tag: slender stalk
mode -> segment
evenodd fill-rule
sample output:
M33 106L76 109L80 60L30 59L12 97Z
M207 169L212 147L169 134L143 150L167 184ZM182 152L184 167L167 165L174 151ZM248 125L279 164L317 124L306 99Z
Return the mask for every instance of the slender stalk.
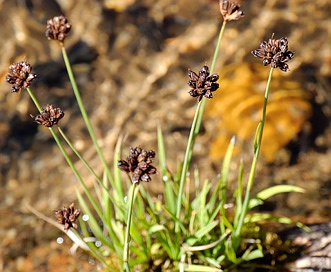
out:
M79 107L83 118L90 135L92 141L106 172L108 178L111 183L113 179L109 168L104 156L98 143L97 138L95 134L90 121L83 102L79 91L77 85L75 78L73 74L70 62L67 55L66 50L63 44L61 44L62 53L67 71L69 76L70 81L73 88L74 93Z
M175 232L178 233L179 231L179 221L183 191L185 181L189 166L191 161L195 139L200 130L203 115L206 101L206 97L203 97L202 101L198 103L193 120L191 127L190 133L184 158L179 187L176 209L176 213ZM210 70L210 73L212 73L214 69L218 54L220 45L223 35L226 24L224 20L222 26L220 30L218 39L214 53L212 63Z
M130 193L128 200L128 207L127 224L126 228L124 246L123 255L124 267L126 272L130 272L130 268L128 263L129 257L129 248L130 236L130 232L132 217L132 210L135 196L135 192L138 187L138 183L134 183L136 184L133 184L133 188L131 188Z
M226 24L226 21L223 21L222 26L219 33L218 39L214 53L211 66L210 71L210 73L212 73L214 72L215 66L219 51L219 49L224 32Z
M35 105L40 113L42 112L42 108L39 102L32 91L31 90L30 88L25 89L28 91L29 95L33 101Z
M238 237L240 236L244 221L246 214L248 210L248 206L250 197L250 192L253 186L254 181L255 177L257 164L260 152L262 142L263 134L264 127L266 118L266 111L271 81L274 68L271 68L269 74L264 97L264 101L262 113L262 117L260 123L258 127L257 139L253 140L256 142L256 146L254 146L254 155L252 163L249 177L244 201L243 206L242 212L239 218L238 225L233 236Z
M69 165L74 173L76 177L83 187L84 189L84 191L88 197L91 203L102 220L104 218L103 215L103 214L95 200L91 194L90 191L86 185L82 178L71 159L65 149L60 140L58 136L55 132L53 128L49 128L50 131L58 146L66 160Z
M99 184L100 185L105 189L108 191L108 189L101 180L89 164L82 156L74 146L69 139L65 134L63 130L58 126L58 128L57 126L59 132L62 137L73 151L77 156L83 163L88 169L90 172L95 178Z
M213 57L211 66L210 71L211 75L214 72L215 66L219 51L219 49L224 32L226 24L226 20L225 22L224 20L221 28L216 46ZM205 107L206 102L206 98L204 97L201 102L202 105L201 106L200 111L198 117L198 121L195 129L195 133L196 135L199 133L201 125Z
M193 148L194 143L195 133L194 134L196 124L198 119L198 115L201 104L202 103L199 103L195 112L195 114L191 128L188 141L185 155L182 168L178 194L176 210L176 219L178 219L175 223L175 232L179 231L179 220L181 208L183 190L185 181L189 166L192 154Z
M85 192L89 199L91 203L100 217L100 218L104 218L103 217L102 213L98 205L95 201L88 188L82 178L71 159L66 151L59 138L52 127L49 128L49 129L52 135L63 155L69 165L74 173L76 177L83 187ZM39 111L41 113L42 109L38 100L33 93L30 88L26 88L31 98Z

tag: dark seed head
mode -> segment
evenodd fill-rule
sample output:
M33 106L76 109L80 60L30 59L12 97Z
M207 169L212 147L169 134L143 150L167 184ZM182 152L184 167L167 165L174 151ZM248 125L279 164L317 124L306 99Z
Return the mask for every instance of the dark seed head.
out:
M31 118L34 118L35 122L40 125L43 125L47 127L52 127L52 126L57 124L59 120L63 118L64 117L64 113L60 108L56 108L52 105L47 105L45 109L43 109L41 113L35 116L34 116L30 114Z
M77 229L78 225L77 226L76 221L80 214L80 210L74 208L74 203L72 203L68 208L65 206L60 210L56 210L55 213L58 223L64 225L64 230L66 231L71 227Z
M294 52L288 50L288 41L286 37L277 40L273 38L274 34L273 33L271 37L268 41L264 41L260 44L260 48L252 51L251 53L256 57L263 59L263 65L265 66L269 65L273 68L279 67L282 71L286 72L289 68L287 62L293 58Z
M17 92L21 90L23 88L25 89L29 87L32 81L37 77L36 74L31 73L32 69L31 65L27 62L26 61L22 61L18 63L15 63L9 66L8 73L6 77L6 81L11 84L12 84L12 92Z
M239 10L240 6L240 5L235 2L224 0L220 0L219 2L221 15L223 16L223 20L226 22L235 20L239 20L240 18L244 17L244 12Z
M119 169L128 173L132 173L132 180L133 184L139 184L140 181L148 182L151 180L150 175L155 174L157 171L155 167L151 165L152 160L155 156L155 152L152 150L147 151L139 147L134 148L130 148L129 157L128 155L127 160L122 160L118 161L118 165Z
M214 74L210 75L209 71L209 67L206 65L204 65L199 72L198 75L196 73L189 69L188 75L189 79L188 84L192 89L188 93L193 97L198 97L198 101L199 103L204 95L207 98L211 98L214 96L210 93L214 91L215 91L219 88L219 84L216 82L219 78L219 74Z
M51 19L47 21L47 25L46 36L49 40L51 39L61 41L59 42L64 42L65 39L67 35L71 29L71 25L69 24L67 19L63 16L62 15L60 16L56 16Z

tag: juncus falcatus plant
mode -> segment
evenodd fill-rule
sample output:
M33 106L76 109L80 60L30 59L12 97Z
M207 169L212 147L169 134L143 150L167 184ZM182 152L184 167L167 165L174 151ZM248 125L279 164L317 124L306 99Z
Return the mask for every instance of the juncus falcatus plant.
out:
M198 169L194 169L194 175L188 175L195 141L200 129L204 111L207 101L213 98L216 92L221 95L222 78L214 71L226 23L241 19L244 15L237 3L230 1L220 0L220 13L223 19L210 68L207 64L202 65L199 71L188 70L189 95L198 100L191 127L184 159L179 165L177 174L171 173L168 168L161 127L157 130L159 170L164 185L163 200L156 199L139 183L151 181L151 176L158 172L152 164L156 153L152 150L146 150L140 147L130 148L129 154L125 160L120 157L121 137L115 149L113 161L113 173L101 150L76 83L66 51L64 43L72 27L64 16L57 16L47 21L46 37L59 43L72 87L83 118L96 151L103 167L103 176L99 176L78 151L60 127L59 122L65 115L62 109L49 104L43 109L29 86L36 76L32 71L30 64L25 61L11 65L6 79L12 86L12 91L17 92L23 89L27 90L38 110L37 114L31 116L35 122L48 128L83 189L88 201L77 189L77 196L82 212L71 205L55 212L57 224L61 224L65 233L83 249L88 251L110 271L169 271L173 269L181 271L220 271L263 256L263 249L258 243L246 247L242 239L246 224L265 219L281 222L291 222L291 220L263 214L249 213L256 206L262 204L264 200L276 194L286 192L303 192L300 188L284 185L265 189L252 198L250 194L253 186L263 135L269 91L273 70L277 68L285 72L289 69L287 62L293 58L294 53L288 50L288 42L286 38L274 39L273 35L268 41L262 42L259 49L252 51L253 55L263 59L263 66L271 65L269 77L267 82L261 119L257 126L252 164L247 184L243 181L243 164L239 165L238 186L234 198L234 203L229 204L227 200L228 192L227 180L235 141L235 136L231 141L224 159L220 178L215 186L208 181L200 182ZM96 181L94 190L88 187L66 150L68 146L81 161L82 161ZM190 195L190 190L183 190L193 186L197 189L194 195ZM129 178L122 180L121 171L126 172ZM232 214L226 210L231 204L234 208Z
M289 69L287 62L293 58L294 53L288 50L288 41L286 37L281 37L283 38L277 40L273 38L274 34L272 36L268 41L264 41L260 44L260 48L251 52L256 57L263 58L263 65L265 66L270 65L270 71L266 86L264 97L264 101L261 120L258 125L254 142L254 155L252 165L248 182L246 192L245 200L243 206L243 211L239 218L238 227L235 233L235 237L238 237L240 234L246 211L247 211L249 198L250 198L250 192L253 186L256 170L257 163L259 156L262 142L264 126L266 121L266 113L269 94L272 76L274 69L277 68L285 72Z
M123 256L124 266L126 271L130 271L129 262L128 264L129 256L129 246L130 234L132 211L133 205L136 191L141 181L147 182L151 181L150 175L155 174L157 171L155 167L151 165L152 160L155 156L155 152L152 150L147 151L139 147L134 148L130 148L130 154L127 158L127 160L122 160L118 161L118 168L121 170L131 174L131 180L133 188L131 188L129 197L128 198L128 207L126 227Z
M188 75L190 79L188 83L191 88L190 94L194 97L198 96L198 101L202 103L198 103L193 120L189 137L182 170L179 188L179 196L177 202L176 217L179 221L180 213L181 201L181 196L183 192L184 184L186 175L188 171L189 165L191 160L194 143L196 137L199 132L205 107L206 99L202 99L204 95L207 98L211 98L213 97L211 92L216 90L219 86L216 82L219 78L218 74L213 74L207 83L211 86L206 86L202 84L206 79L203 78L209 76L209 73L213 73L217 59L221 42L227 22L235 20L239 20L240 18L244 17L244 12L240 10L240 6L236 2L228 1L222 1L220 0L219 4L220 8L220 12L223 18L222 26L219 33L217 42L212 61L211 69L209 70L208 66L204 66L200 72L198 76L193 72L189 69L189 73ZM179 225L180 224L176 223L176 233L179 229ZM199 89L205 90L200 92Z

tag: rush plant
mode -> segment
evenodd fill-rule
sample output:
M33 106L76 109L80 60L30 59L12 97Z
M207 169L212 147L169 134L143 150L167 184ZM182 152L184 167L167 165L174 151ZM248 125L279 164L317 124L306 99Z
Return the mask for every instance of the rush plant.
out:
M66 52L65 41L72 26L64 16L57 16L47 22L46 37L59 43L75 97L90 136L103 168L103 176L99 176L79 152L64 132L59 123L65 115L61 109L49 104L43 109L29 86L36 76L32 71L32 66L26 61L11 65L6 80L12 85L12 92L18 92L22 89L26 89L37 108L39 114L30 116L38 123L48 128L71 169L84 190L83 194L77 189L77 197L81 210L75 209L74 204L56 211L57 227L61 224L65 233L84 250L90 252L109 271L168 271L172 270L187 271L223 271L258 258L263 258L263 247L259 241L248 244L244 238L249 238L255 225L262 220L273 220L283 223L293 223L290 219L252 212L252 209L276 194L292 192L304 192L299 187L284 185L268 188L251 197L263 136L263 131L266 120L266 112L273 71L278 68L285 72L289 69L287 62L293 58L294 53L288 50L288 38L274 39L274 35L267 41L262 42L259 49L252 52L255 57L263 58L263 65L271 67L266 86L261 119L258 123L253 144L253 156L248 181L244 181L242 162L238 170L238 184L233 197L229 200L228 178L235 141L234 136L229 144L217 184L212 186L210 181L200 181L198 168L192 170L193 174L189 175L194 144L199 132L205 108L222 81L214 71L222 38L227 23L242 18L244 14L236 2L220 0L220 11L223 19L210 68L205 64L197 73L189 69L188 74L189 95L198 99L183 161L179 165L176 173L170 172L167 166L167 159L161 126L157 129L158 145L157 152L139 147L131 148L126 159L121 158L121 137L115 148L112 165L107 162L99 145L91 122L84 105ZM85 184L85 177L80 174L67 151L68 147L83 162L95 180L95 185L92 189ZM143 182L162 182L164 186L164 198L160 201L144 188ZM159 164L157 168L152 165L153 158L158 156ZM163 179L157 181L152 175L158 172ZM127 177L123 179L121 171L127 173ZM45 218L32 208L31 210L39 216ZM189 193L193 186L194 195ZM233 212L227 210L231 205Z

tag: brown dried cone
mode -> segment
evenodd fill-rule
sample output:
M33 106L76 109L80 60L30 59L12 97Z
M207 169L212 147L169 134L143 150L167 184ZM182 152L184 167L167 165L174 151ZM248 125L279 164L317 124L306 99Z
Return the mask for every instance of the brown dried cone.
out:
M189 79L188 85L192 88L189 92L189 94L193 97L198 97L198 101L199 103L204 95L207 98L213 98L213 96L212 92L216 91L219 87L219 85L216 81L219 79L219 75L215 73L215 74L210 75L208 66L204 65L202 68L199 72L199 76L194 72L192 70L188 69L188 76L190 80Z
M29 63L25 61L21 61L21 62L10 65L8 70L8 74L6 77L6 81L11 84L12 84L12 92L17 92L21 90L22 88L26 88L25 89L29 87L31 83L37 76L36 74L31 73L32 68L30 64Z
M74 208L74 203L72 203L68 208L64 206L61 210L56 210L55 213L58 223L64 225L64 230L66 231L71 227L77 229L78 225L77 226L76 221L80 214L80 210Z
M65 17L61 15L62 16L56 16L51 19L47 21L47 25L46 36L49 40L51 39L61 41L59 42L64 42L65 39L71 28L71 26L68 22L68 21Z
M132 173L132 181L134 185L140 182L140 181L149 182L151 179L150 175L155 174L157 171L155 167L151 165L152 160L155 156L155 152L153 150L147 151L139 147L134 148L130 147L130 154L127 158L127 160L122 160L118 161L118 165L119 169L128 173Z
M222 15L225 22L236 20L238 20L243 17L244 17L244 12L239 10L240 6L240 5L235 2L224 0L220 0L219 3L220 7L220 11Z
M43 109L41 113L36 116L34 116L30 114L31 117L34 118L35 122L39 124L39 125L43 125L47 127L51 127L56 124L58 123L58 121L64 117L64 113L60 108L56 108L52 105L50 105L48 104L45 109Z
M287 62L293 58L294 52L288 50L288 41L286 37L282 37L281 39L274 40L274 33L268 41L264 41L260 44L260 48L255 50L251 52L255 57L263 58L263 65L266 66L270 64L273 69L279 67L282 71L286 72L289 68Z

